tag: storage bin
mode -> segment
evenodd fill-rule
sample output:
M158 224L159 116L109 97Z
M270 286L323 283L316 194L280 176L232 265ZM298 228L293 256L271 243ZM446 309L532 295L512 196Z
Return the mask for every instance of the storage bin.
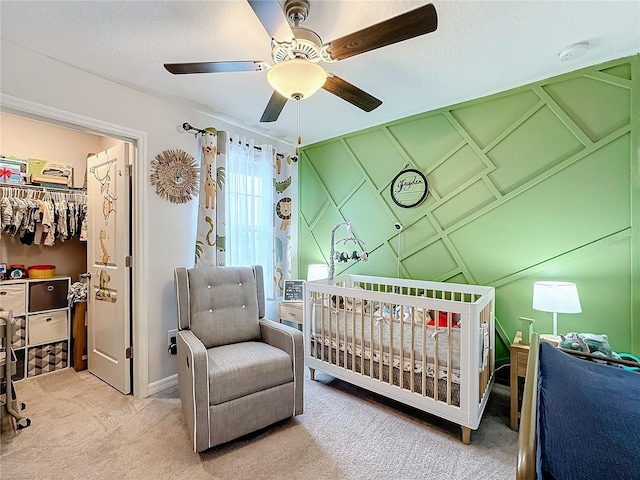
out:
M25 349L13 350L15 355L16 359L15 371L12 376L12 380L15 381L23 380L25 377L25 353L26 353Z
M15 323L13 327L12 348L18 348L26 346L26 317L14 317Z
M33 377L41 374L66 368L68 364L67 358L68 356L68 341L62 341L46 345L29 348L28 351L27 377Z
M47 343L68 337L67 330L68 310L30 315L28 318L28 341L29 345L33 345Z
M25 298L26 298L25 291L25 287L24 283L14 285L10 284L0 285L0 307L4 310L13 310L13 316L24 315L26 311Z
M35 312L62 308L66 308L68 305L67 297L68 293L69 283L67 279L59 280L41 281L29 282L29 312Z
M55 265L34 265L28 267L29 278L34 279L47 279L55 277L55 269L56 269Z

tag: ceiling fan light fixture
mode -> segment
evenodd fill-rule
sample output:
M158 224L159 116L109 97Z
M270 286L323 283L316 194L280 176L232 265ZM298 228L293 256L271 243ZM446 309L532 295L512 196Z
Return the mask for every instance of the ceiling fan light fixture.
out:
M311 62L305 59L295 58L297 59L287 60L277 64L270 68L267 74L267 79L269 83L275 90L286 98L295 99L300 98L300 99L309 97L323 86L327 77L326 71L316 63Z

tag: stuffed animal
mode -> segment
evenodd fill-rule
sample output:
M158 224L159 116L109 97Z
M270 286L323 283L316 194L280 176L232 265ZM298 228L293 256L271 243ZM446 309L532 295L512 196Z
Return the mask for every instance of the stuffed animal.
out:
M604 334L600 335L591 333L581 333L571 332L565 336L561 334L561 340L558 347L562 348L585 352L600 356L619 359L620 358L617 353L612 350L608 341L608 337Z
M446 328L448 326L448 322L447 317L448 313L443 311L438 311L438 327L442 327ZM459 322L456 319L456 314L451 314L451 326L455 328L459 328L460 326ZM435 324L435 320L430 320L427 325L432 326Z

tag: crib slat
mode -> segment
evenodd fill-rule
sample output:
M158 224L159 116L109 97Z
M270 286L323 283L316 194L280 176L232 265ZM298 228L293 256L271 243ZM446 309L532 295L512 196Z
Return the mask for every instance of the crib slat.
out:
M414 377L415 355L415 311L416 307L411 307L411 321L410 344L410 388L411 392L414 392L414 385L415 381ZM423 324L424 322L424 314L423 316Z
M352 371L355 372L356 356L357 358L356 351L356 301L355 297L352 297L352 318L351 322L352 326L352 336L351 355ZM346 339L345 342L346 344ZM345 354L346 356L346 351Z
M383 325L384 319L382 318L378 321L379 327L379 342L378 346L379 352L379 379L382 383L383 379ZM381 313L384 312L384 303L381 302Z
M360 316L361 346L361 357L360 372L363 376L365 373L365 333L364 326L365 308L365 304L363 300Z
M399 351L400 359L399 384L400 388L404 388L404 337L404 323L405 325L404 316L404 305L401 305L400 308L400 353Z
M321 315L321 353L322 361L326 361L325 358L324 345L325 347L325 324L326 310L325 306L328 299L326 294L322 294ZM329 313L330 315L330 310Z
M369 340L370 345L369 348L370 355L369 356L369 375L373 380L373 363L374 341L374 322L373 320L374 306L373 302L370 308L369 315L370 319Z
M342 342L344 352L342 355L342 368L347 368L347 301L347 297L343 295L342 300L342 308L338 308L338 311L336 315L336 338L337 342L336 350L336 354L338 358L336 358L336 364L340 367L340 319L342 319L342 338L344 339ZM338 302L338 307L341 305ZM339 314L342 312L342 315Z
M438 325L440 312L436 310L435 316L436 316L434 323L435 324L435 328L434 332L436 333L434 337L434 379L433 383L434 387L434 394L433 398L438 401L438 396L439 364L439 351L438 347L439 343Z
M451 357L452 343L451 345L452 329L452 313L447 311L447 404L451 406L451 383L453 374L452 370Z
M393 378L394 350L393 333L393 329L394 321L396 313L393 309L397 307L397 305L389 305L389 348L389 364L388 381L390 385L393 385Z
M330 296L329 309L329 317L328 334L329 338L328 359L329 363L333 363L332 358L333 360L332 345L333 336L332 331L332 326L334 311L333 307L331 303L331 298ZM337 295L336 297L335 296L337 302Z
M427 351L426 347L427 341L427 321L424 317L422 327L422 396L426 397L427 392L426 391L426 375L428 366L427 359Z

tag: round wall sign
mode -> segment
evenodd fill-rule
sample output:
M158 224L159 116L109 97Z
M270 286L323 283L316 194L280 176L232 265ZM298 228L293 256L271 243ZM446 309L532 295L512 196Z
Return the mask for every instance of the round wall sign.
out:
M424 201L428 194L428 183L424 174L416 169L404 169L395 176L391 183L390 192L392 200L399 206L403 208L411 208L416 206Z

